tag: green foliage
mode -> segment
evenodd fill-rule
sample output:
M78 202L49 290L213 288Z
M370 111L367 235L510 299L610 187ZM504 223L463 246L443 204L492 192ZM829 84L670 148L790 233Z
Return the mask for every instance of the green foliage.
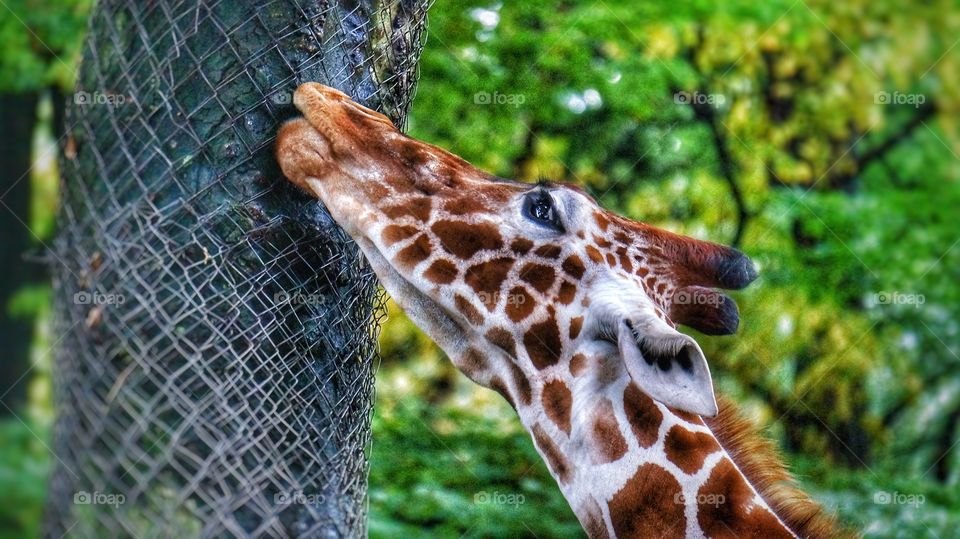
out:
M371 460L370 537L519 537L524 536L581 537L583 532L525 433L514 425L449 406L433 407L415 399L405 403L382 406L374 422L374 440Z
M861 530L866 538L881 537L909 539L920 538L931 539L953 537L960 522L960 493L956 488L923 480L915 476L897 471L884 472L880 470L849 470L828 465L820 459L797 455L792 460L792 468L803 479L802 484L809 493L828 507L843 516L854 529Z
M34 156L29 174L31 183L31 198L29 222L27 222L34 238L40 243L48 242L52 239L56 223L56 214L59 202L59 165L57 161L60 148L54 130L54 99L47 94L40 102L37 113L37 122L32 143Z
M9 539L39 536L39 529L46 492L46 478L50 468L50 455L41 438L47 439L49 433L42 429L32 428L16 419L8 419L0 422L0 508L0 538Z
M79 53L80 39L85 29L90 0L60 0L56 2L39 2L32 0L6 0L0 8L3 13L0 17L0 91L11 93L33 91L49 85L58 85L64 88L72 87L75 76L75 64Z

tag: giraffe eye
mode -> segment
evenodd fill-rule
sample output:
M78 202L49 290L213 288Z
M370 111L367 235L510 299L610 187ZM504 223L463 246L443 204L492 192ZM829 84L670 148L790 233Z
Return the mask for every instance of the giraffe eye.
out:
M559 218L558 213L554 207L552 197L547 193L543 191L538 191L527 195L524 201L523 212L527 218L539 224L561 232L565 231Z

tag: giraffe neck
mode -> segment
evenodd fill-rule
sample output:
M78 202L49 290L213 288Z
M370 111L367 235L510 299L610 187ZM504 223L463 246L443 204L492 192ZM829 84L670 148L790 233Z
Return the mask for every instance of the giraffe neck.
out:
M544 382L532 376L526 384L518 374L508 374L521 368L503 354L503 377L494 373L492 385L512 403L575 514L590 537L795 537L744 475L701 417L672 409L652 400L616 369L582 356L572 358L567 367L569 376L563 381Z

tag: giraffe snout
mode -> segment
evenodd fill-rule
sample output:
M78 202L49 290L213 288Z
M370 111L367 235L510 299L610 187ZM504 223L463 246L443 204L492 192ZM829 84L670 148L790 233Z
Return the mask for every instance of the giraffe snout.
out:
M310 82L302 85L295 91L293 98L294 104L312 126L325 138L335 152L346 154L352 153L363 147L368 140L378 138L378 134L391 134L398 132L390 119L380 113L356 103L340 90L317 83Z
M276 157L283 173L290 181L301 189L318 197L309 185L308 178L317 179L327 177L332 166L330 147L325 137L321 136L304 118L298 118L287 122L281 127L278 134L276 148Z

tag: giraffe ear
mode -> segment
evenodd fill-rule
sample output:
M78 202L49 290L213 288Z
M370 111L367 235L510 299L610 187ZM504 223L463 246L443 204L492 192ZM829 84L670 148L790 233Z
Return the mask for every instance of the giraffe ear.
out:
M627 371L635 383L652 398L668 406L706 417L714 417L718 411L708 365L699 345L692 338L676 331L657 319L644 324L622 322L618 331L618 346Z

